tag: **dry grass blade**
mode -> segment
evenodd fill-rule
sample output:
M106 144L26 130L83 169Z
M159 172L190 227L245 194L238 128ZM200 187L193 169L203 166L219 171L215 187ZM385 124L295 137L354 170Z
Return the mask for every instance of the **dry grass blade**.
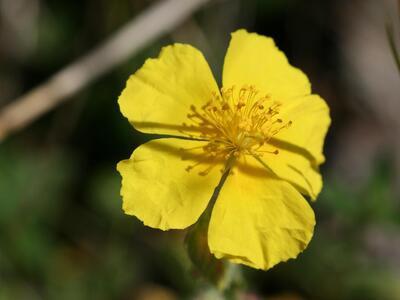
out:
M397 49L395 36L393 26L390 22L387 22L386 26L386 30L387 36L392 53L396 63L396 65L400 74L400 54L398 49Z
M124 61L138 51L162 35L173 29L209 0L167 0L158 2L131 21L101 45L90 53L55 74L46 82L10 103L0 111L0 142L11 133L26 126L46 112L52 109L86 86L92 81Z

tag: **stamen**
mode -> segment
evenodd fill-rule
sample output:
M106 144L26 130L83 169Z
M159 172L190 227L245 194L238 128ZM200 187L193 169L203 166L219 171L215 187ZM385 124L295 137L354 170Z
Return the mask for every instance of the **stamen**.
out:
M278 155L280 150L265 150L264 147L269 141L274 136L282 130L289 128L292 124L292 120L285 120L280 116L280 110L281 104L274 100L270 94L259 96L255 86L249 85L244 85L238 89L234 86L227 88L221 88L220 93L213 92L209 100L199 109L192 105L190 107L190 111L187 116L193 125L182 124L184 127L200 133L198 137L209 141L206 146L201 147L208 158L226 158L233 157L238 158L242 155L255 155L260 156L264 154L269 154ZM207 175L212 168L208 168L198 173L201 175ZM189 171L199 164L187 167ZM191 133L191 137L195 136Z

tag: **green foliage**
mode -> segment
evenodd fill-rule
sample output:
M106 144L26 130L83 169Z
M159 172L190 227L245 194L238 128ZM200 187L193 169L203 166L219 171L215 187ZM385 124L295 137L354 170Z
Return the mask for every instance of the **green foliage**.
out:
M335 212L335 216L341 222L355 227L366 225L373 223L399 223L398 215L400 207L398 202L393 199L395 199L394 180L394 171L387 160L376 161L374 171L365 183L360 187L355 188L347 183L337 179L331 179L325 186L319 202L321 208L325 212Z

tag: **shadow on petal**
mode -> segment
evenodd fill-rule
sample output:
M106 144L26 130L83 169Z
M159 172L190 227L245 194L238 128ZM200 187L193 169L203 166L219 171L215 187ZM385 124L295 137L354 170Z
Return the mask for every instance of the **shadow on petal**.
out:
M308 160L310 161L311 167L318 171L318 166L317 162L315 158L310 152L303 148L291 143L277 139L278 138L271 138L271 139L268 143L278 148L280 148L300 155L304 157Z

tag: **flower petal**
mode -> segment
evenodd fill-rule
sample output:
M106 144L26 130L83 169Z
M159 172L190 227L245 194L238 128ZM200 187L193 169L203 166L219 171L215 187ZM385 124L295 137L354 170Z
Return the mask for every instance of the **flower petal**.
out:
M128 79L126 86L118 100L122 114L130 121L137 130L148 133L183 135L180 131L189 129L181 124L188 121L187 115L191 105L202 106L210 99L212 92L218 92L218 87L207 63L200 51L190 45L176 44L171 46L163 47L158 59L148 59L142 67Z
M288 151L284 149L279 149L279 154L276 155L272 154L268 154L262 157L257 158L258 162L253 160L256 158L250 158L246 161L250 164L257 167L262 166L266 167L273 175L290 183L301 193L305 195L310 196L312 200L316 200L316 199L322 188L322 178L317 167L314 166L310 160L306 157L294 152Z
M272 95L274 100L281 101L295 97L307 95L311 93L311 88L307 77L298 69L291 66L288 61L284 53L277 48L272 38L263 36L253 33L249 33L244 29L233 32L229 47L225 57L223 72L223 86L226 87L248 85L253 85L261 91Z
M123 209L126 214L135 216L148 226L164 230L185 228L195 223L206 207L220 179L222 165L218 164L205 176L199 175L199 171L206 169L211 162L204 160L201 148L206 142L169 138L150 141L140 146L133 153L130 159L119 162L117 168L122 177L122 183L121 194L123 198ZM203 163L188 172L187 167L199 162Z
M292 125L288 128L280 131L275 137L272 142L273 145L283 149L307 156L311 155L310 159L314 159L317 166L324 162L323 147L324 140L329 126L331 122L329 114L329 108L323 99L317 95L309 95L309 96L293 99L282 105L279 116L285 120L289 120L292 121Z
M208 235L210 251L218 258L226 258L232 262L244 264L252 267L266 270L281 262L297 256L308 244L312 236L315 223L314 213L305 199L289 183L269 177L266 169L241 166L233 169L233 175L229 175L221 190L212 212Z

